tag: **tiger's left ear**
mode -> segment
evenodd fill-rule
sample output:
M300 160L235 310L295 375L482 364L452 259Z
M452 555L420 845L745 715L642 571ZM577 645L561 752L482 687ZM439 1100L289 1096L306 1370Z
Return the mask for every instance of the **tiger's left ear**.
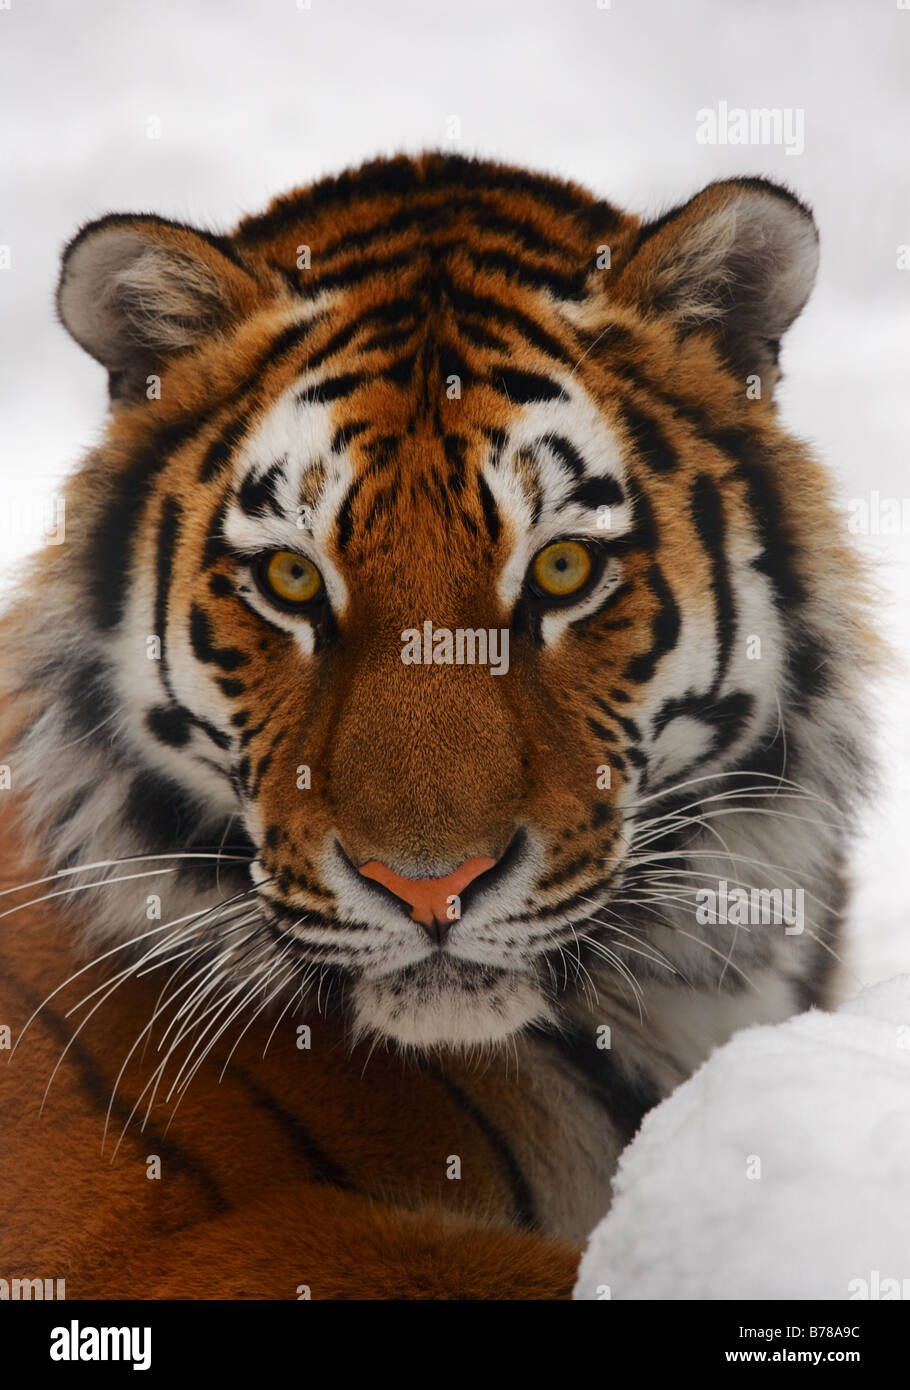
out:
M758 373L771 387L776 379L780 339L803 308L814 284L818 262L818 234L810 211L785 188L762 179L746 178L714 182L688 202L640 229L630 255L612 288L615 297L647 312L674 319L682 332L705 326L713 329L725 358L742 374Z
M152 215L113 214L85 226L64 251L57 297L58 311L63 324L78 343L108 369L112 400L135 397L144 391L147 374L154 373L169 355L194 347L246 313L261 299L261 288L245 268L228 239Z

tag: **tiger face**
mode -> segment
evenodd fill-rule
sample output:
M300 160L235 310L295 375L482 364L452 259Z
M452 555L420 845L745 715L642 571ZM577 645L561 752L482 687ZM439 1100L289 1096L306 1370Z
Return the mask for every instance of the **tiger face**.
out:
M85 228L66 251L58 301L64 325L110 372L113 411L104 442L72 483L68 544L45 581L85 618L81 649L68 665L69 705L79 698L98 781L58 821L53 840L61 862L105 834L121 851L189 853L167 905L174 919L207 913L228 983L254 957L270 992L334 989L354 1028L421 1048L500 1042L525 1027L553 1027L626 934L644 953L628 904L643 837L669 856L690 833L679 810L719 777L780 775L782 708L812 724L830 690L811 667L832 560L803 555L793 539L802 521L829 519L810 464L778 428L772 407L779 339L808 297L818 255L812 217L789 193L754 179L720 183L647 225L570 185L496 165L439 156L382 161L285 197L223 238L150 217L113 216ZM104 929L121 938L141 932L120 898ZM235 895L243 911L228 919L212 906ZM807 752L793 728L792 760Z

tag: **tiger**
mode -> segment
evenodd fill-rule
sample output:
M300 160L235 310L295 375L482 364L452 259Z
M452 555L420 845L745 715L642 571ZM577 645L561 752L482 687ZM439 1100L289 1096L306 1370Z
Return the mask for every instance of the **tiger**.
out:
M67 1298L569 1300L586 1235L609 1208L615 1165L645 1116L735 1031L837 1000L852 834L871 784L869 679L876 662L867 580L824 465L779 420L780 342L811 294L819 257L813 213L792 191L760 177L723 178L655 218L630 214L571 181L490 160L434 151L381 157L280 196L226 234L147 213L105 215L83 227L64 249L56 303L63 328L108 373L108 418L63 490L65 537L31 558L2 619L6 858L0 1018L12 1043L2 1076L0 1274L64 1278ZM757 893L758 919L716 904Z

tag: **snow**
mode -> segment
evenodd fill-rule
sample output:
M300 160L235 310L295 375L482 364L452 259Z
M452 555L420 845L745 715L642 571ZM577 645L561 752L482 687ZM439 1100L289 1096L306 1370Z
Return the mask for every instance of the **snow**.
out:
M648 1116L620 1160L612 1209L590 1238L575 1293L577 1299L835 1299L910 1295L910 974L870 987L834 1015L813 1010L778 1025L750 1028L737 1034Z

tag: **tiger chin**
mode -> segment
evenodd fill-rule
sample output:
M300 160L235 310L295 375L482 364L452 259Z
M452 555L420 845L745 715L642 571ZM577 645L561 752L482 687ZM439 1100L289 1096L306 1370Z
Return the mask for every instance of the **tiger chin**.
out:
M492 971L440 956L392 977L357 980L352 993L354 1036L379 1036L420 1053L450 1048L470 1050L498 1045L530 1025L555 1022L553 1010L533 980L514 971Z
M608 1204L614 1162L645 1113L735 1029L833 1001L852 822L870 783L866 679L875 662L864 582L823 467L780 423L775 402L782 339L810 296L819 244L811 211L790 191L760 178L722 179L650 222L560 179L456 155L384 158L290 193L223 233L144 214L112 214L83 228L64 251L57 303L62 326L108 373L111 409L102 435L65 488L65 542L37 556L3 622L5 713L18 842L67 942L55 972L20 933L4 937L9 980L47 971L22 994L32 1001L97 959L120 971L79 1040L114 1017L96 1068L115 1088L159 1036L176 1079L141 1073L129 1100L150 1110L192 1081L173 1133L192 1151L194 1106L219 1107L218 1074L235 1088L231 1122L267 1154L269 1124L290 1136L277 1169L307 1192L303 1245L329 1190L362 1195L356 1229L430 1201L511 1231L503 1287L566 1289L566 1256L520 1244L545 1238L579 1242ZM799 933L768 917L742 923L696 915L696 893L724 881L765 896L801 888L808 908ZM433 1154L474 1153L465 1183L438 1184ZM296 1197L256 1220L278 1241ZM292 1052L297 1028L313 1029L305 1081ZM253 1205L268 1201L276 1167L250 1177ZM359 1131L369 1134L370 1161L345 1170ZM449 1262L460 1237L432 1228ZM347 1122L325 1119L343 1094Z

